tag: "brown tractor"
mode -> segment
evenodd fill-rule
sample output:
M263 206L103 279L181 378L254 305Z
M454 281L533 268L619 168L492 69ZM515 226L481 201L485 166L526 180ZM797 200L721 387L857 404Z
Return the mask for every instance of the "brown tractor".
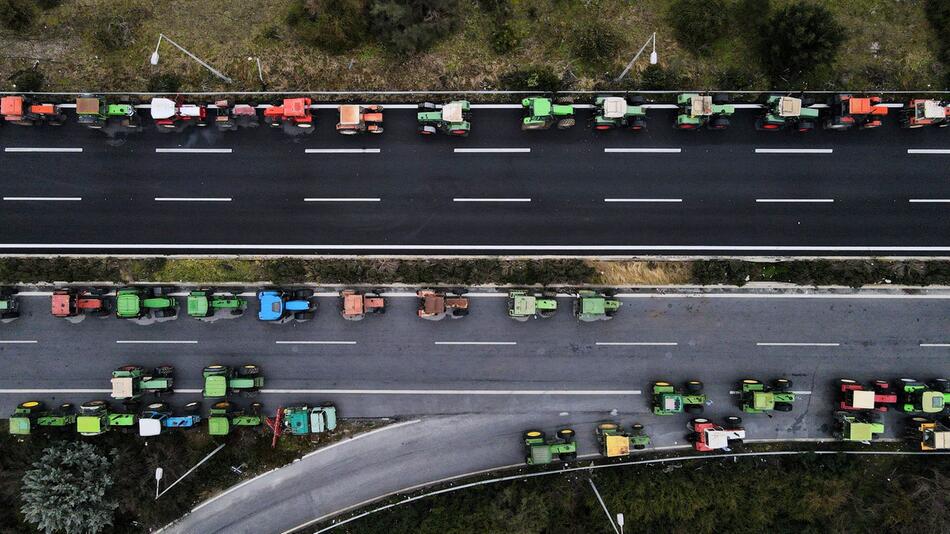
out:
M461 292L442 292L428 289L417 291L418 303L418 307L417 314L420 318L435 321L443 319L448 316L454 319L465 317L469 311L469 299L465 297L461 296Z
M345 135L352 135L365 132L376 134L380 134L384 131L383 124L383 107L378 105L342 105L338 107L340 116L339 123L335 126L338 132Z
M365 293L354 290L345 290L341 292L342 309L341 313L344 319L356 321L361 320L368 314L385 314L385 299L377 292L367 292Z
M56 126L61 125L67 120L59 105L49 104L31 104L28 98L23 96L5 96L0 99L0 112L4 121L23 126L31 126L39 124L46 124Z

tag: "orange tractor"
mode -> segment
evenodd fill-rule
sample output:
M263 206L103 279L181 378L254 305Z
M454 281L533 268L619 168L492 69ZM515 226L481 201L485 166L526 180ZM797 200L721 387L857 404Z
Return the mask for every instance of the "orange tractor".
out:
M310 108L312 102L310 98L291 98L283 100L281 106L273 106L269 107L264 110L264 119L266 124L273 127L284 127L285 131L289 133L311 133L314 129L314 123L312 114Z
M62 318L73 317L85 314L100 316L108 316L111 312L108 302L104 296L104 291L100 290L76 289L66 288L53 291L51 302L51 312L53 316Z
M928 126L947 127L950 123L950 102L925 99L913 99L909 103L902 111L900 123L903 128L917 128Z
M340 133L346 135L351 135L366 132L375 134L379 134L384 131L383 124L383 107L378 105L342 105L338 107L340 116L339 122L336 126L336 130Z
M344 319L356 321L363 319L368 314L385 314L385 299L377 292L368 292L364 293L353 290L345 290L341 292L342 309L341 313Z
M888 114L888 108L881 104L881 97L858 97L848 94L836 94L830 102L831 114L824 124L824 129L837 130L845 130L855 127L863 130L882 126L882 118Z
M5 121L22 126L31 126L39 124L47 124L55 126L61 125L67 120L59 105L49 104L32 104L26 96L5 96L0 99L0 113Z
M442 292L426 289L417 292L418 302L417 316L423 319L437 321L443 319L448 316L454 319L465 317L469 311L469 299L465 297L461 296L461 292Z

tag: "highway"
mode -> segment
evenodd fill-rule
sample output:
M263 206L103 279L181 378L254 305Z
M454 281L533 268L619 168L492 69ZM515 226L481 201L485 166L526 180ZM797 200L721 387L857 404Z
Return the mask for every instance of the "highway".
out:
M147 119L144 132L117 140L70 122L61 127L0 128L0 253L207 254L551 255L854 256L950 256L950 183L946 176L950 145L945 129L898 129L894 109L883 128L868 131L794 133L754 131L754 110L738 110L729 131L674 131L674 110L650 109L648 131L595 133L583 125L590 110L579 110L579 126L567 131L521 132L519 109L474 109L472 134L466 139L417 136L413 109L387 109L383 135L345 136L335 134L336 110L319 109L315 134L293 137L267 127L231 132L195 128L181 134L160 134Z

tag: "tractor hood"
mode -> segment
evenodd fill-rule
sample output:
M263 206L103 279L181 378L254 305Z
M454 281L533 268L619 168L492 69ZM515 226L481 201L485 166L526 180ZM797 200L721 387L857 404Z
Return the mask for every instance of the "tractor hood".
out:
M190 316L203 316L207 315L209 307L208 297L203 294L199 295L190 295L187 299L187 311Z

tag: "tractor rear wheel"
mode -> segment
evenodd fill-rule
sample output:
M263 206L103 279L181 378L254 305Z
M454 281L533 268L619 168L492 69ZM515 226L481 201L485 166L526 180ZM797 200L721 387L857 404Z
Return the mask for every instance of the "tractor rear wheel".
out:
M686 390L691 393L696 394L700 394L703 390L703 385L701 381L695 380L691 380L686 383Z
M716 116L711 119L709 124L709 128L715 130L723 130L727 128L730 124L729 118L722 116Z
M188 403L184 406L184 411L187 413L197 413L200 409L200 403L196 401Z
M305 288L306 289L301 289L295 290L293 294L295 299L303 300L308 299L313 296L313 290Z
M572 452L568 453L563 453L559 454L559 460L563 461L564 462L572 462L576 460L577 456L576 452Z
M18 409L26 410L30 413L35 413L44 410L44 404L40 401L36 401L32 400L30 401L23 402L18 405Z
M315 316L315 312L307 312L301 311L303 312L298 312L294 313L294 319L297 321L307 321L312 320Z
M431 125L420 125L417 129L417 133L421 135L433 135L437 133L437 129Z
M575 126L576 122L575 118L571 117L567 117L569 118L564 118L559 120L556 125L557 129L563 130L568 129Z
M705 411L703 405L699 404L689 404L684 407L684 410L687 414L694 415L702 414Z
M575 433L572 429L568 428L564 428L557 432L557 437L565 441L566 442L570 442L574 440Z
M149 410L161 412L162 411L166 411L168 408L168 404L164 402L155 402L147 405L146 408Z
M930 385L934 390L944 393L950 393L950 380L943 378L939 378L932 381Z
M781 412L790 412L793 410L793 406L791 403L781 402L777 402L773 405L775 410Z
M251 364L246 364L241 366L239 370L239 374L243 376L255 376L260 374L260 369L257 365Z
M816 125L813 121L805 120L800 120L798 124L798 132L807 132L815 130Z
M636 131L641 131L646 129L646 120L641 117L633 117L630 121L629 129Z
M642 95L633 95L628 98L628 102L633 106L640 106L645 104L647 99Z
M59 406L58 410L59 414L63 415L67 415L71 414L75 412L75 406L71 403L64 403Z
M418 109L420 110L427 111L433 111L437 109L438 109L437 105L431 102L423 102L418 105Z
M730 428L737 428L741 424L742 420L739 416L726 416L725 421Z
M574 98L570 96L560 96L555 99L555 103L558 104L565 105L569 105L574 103Z
M781 379L776 379L773 383L773 388L778 391L785 391L790 390L793 384L791 380L783 378L779 378Z
M731 102L731 98L729 94L723 93L714 93L711 95L712 103L718 105L727 104Z
M910 420L915 423L921 424L925 423L929 423L930 421L928 418L924 417L916 416L918 417L912 417Z
M527 440L528 439L542 439L546 436L543 431L535 430L528 430L523 433L523 439Z

